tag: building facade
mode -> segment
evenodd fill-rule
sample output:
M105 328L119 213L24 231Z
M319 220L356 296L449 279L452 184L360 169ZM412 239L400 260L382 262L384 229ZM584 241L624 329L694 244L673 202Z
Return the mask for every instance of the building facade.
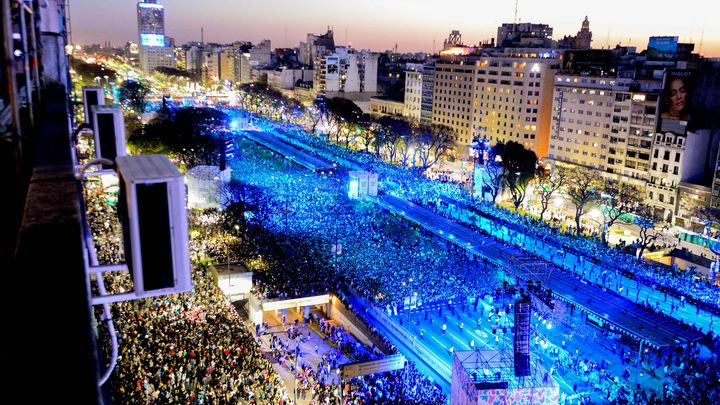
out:
M370 97L370 113L377 115L386 115L399 117L403 116L405 104L401 101L378 97Z
M536 152L539 157L547 157L554 81L556 72L560 67L559 55L549 50L534 50L513 49L494 55L443 56L436 62L433 94L432 123L450 127L456 132L456 144L469 146L475 136L486 137L493 143L515 141Z
M423 68L422 83L422 90L421 111L420 122L423 124L432 124L433 95L435 78L435 65L434 64L425 64Z
M139 40L139 57L141 68L143 74L148 74L158 67L176 67L174 49L169 43L164 31L164 7L155 0L148 0L137 3L138 36Z
M658 100L658 94L633 91L634 83L632 79L608 77L561 74L556 77L553 98L552 119L548 158L566 163L595 169L601 172L605 177L642 186L648 179L648 174Z
M363 93L368 95L368 99L377 92L377 80L378 54L367 51L358 52L352 48L338 47L335 53L316 59L313 84L316 94L330 96L335 95L340 96Z
M684 135L669 133L657 133L654 137L651 165L649 172L649 181L647 185L647 202L654 207L655 215L665 220L674 222L679 212L680 187L681 183L686 183L683 189L685 194L692 194L693 189L690 185L699 183L704 178L708 154L716 147L712 132L707 130L689 131Z
M403 116L415 121L419 122L421 118L423 91L423 75L422 71L406 71L405 80L404 105L403 110Z

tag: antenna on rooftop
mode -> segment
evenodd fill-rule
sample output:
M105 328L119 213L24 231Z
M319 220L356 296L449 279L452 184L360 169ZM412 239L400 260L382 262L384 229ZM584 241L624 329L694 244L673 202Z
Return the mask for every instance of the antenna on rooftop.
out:
M520 0L515 0L515 6L514 19L514 23L515 27L517 27L518 21L518 1Z
M698 54L700 54L702 50L703 46L704 38L704 27L702 31L701 30L701 35L698 47Z

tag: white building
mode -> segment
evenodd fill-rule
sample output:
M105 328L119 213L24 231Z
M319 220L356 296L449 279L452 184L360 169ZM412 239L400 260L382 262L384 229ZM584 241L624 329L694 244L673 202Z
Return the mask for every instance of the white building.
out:
M348 95L362 93L367 94L368 99L377 92L377 74L378 54L367 51L358 52L352 48L337 47L335 53L325 56L319 57L316 61L314 72L314 88L317 94L325 95L329 97L338 96L343 97Z
M423 77L422 68L418 71L406 71L403 116L419 122L421 118L423 95Z
M671 133L659 133L655 135L652 150L652 158L649 173L650 180L647 185L647 202L654 207L656 215L667 221L674 221L678 211L678 186L682 183L692 183L703 177L706 163L712 146L711 131L703 130L695 132L688 131L686 135L678 135Z
M313 70L309 69L290 69L283 67L282 69L276 70L268 70L267 73L268 84L269 86L279 90L293 90L297 81L308 82L313 80Z

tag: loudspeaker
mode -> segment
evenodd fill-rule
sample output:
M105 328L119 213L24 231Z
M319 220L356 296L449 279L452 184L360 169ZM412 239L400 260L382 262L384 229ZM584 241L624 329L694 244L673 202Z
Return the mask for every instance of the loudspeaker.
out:
M105 105L104 91L102 87L96 86L82 86L82 92L84 111L84 115L85 123L93 126L92 117L92 107L96 105Z
M114 162L118 156L126 156L126 151L125 130L124 123L123 112L120 106L116 105L96 105L91 108L95 142L95 150L96 158L103 158L108 159ZM104 169L109 167L104 165Z
M132 276L136 295L140 297L155 296L188 291L193 288L188 250L188 232L184 177L165 155L140 155L138 156L118 156L116 161L120 190L118 209L122 225L126 262Z

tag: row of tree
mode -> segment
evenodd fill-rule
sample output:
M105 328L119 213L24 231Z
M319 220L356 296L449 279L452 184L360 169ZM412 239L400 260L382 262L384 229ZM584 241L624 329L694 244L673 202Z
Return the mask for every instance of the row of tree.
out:
M503 189L508 191L516 212L526 198L529 185L534 184L540 205L540 220L544 220L544 216L549 209L552 197L562 194L574 207L575 232L579 235L582 231L581 219L592 210L598 208L603 217L602 231L599 233L603 243L606 243L606 230L624 218L633 218L634 223L639 226L641 253L648 246L656 241L669 226L656 216L652 207L646 204L643 190L633 185L621 182L606 180L597 171L576 167L570 168L557 164L551 167L539 164L537 155L516 142L511 141L507 143L498 143L490 149L488 159L485 163L486 174L483 178L483 193L488 193L494 203Z
M366 114L352 101L342 98L316 98L311 106L305 106L262 83L241 84L239 102L242 108L276 121L301 125L311 133L318 135L330 142L346 147L373 153L386 161L423 172L437 163L443 155L453 147L454 132L448 127L443 125L426 125L391 116L376 117Z

